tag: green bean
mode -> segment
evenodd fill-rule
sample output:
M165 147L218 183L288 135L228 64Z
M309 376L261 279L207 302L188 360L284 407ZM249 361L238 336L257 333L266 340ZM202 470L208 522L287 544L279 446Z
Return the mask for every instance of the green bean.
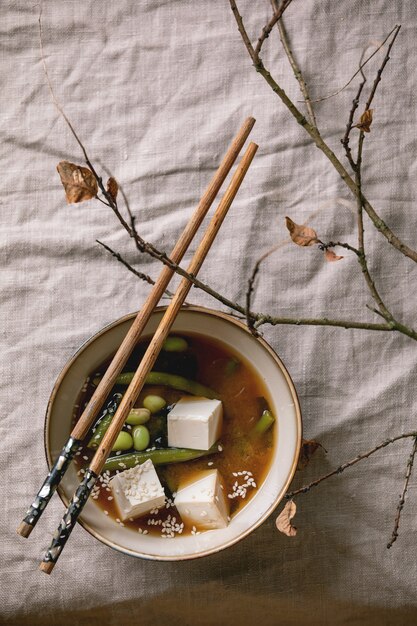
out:
M142 451L146 449L149 445L150 441L150 434L148 429L143 425L139 425L134 427L132 432L133 440L133 446L136 451Z
M117 393L118 394L114 394L111 400L108 404L104 412L98 422L96 426L93 434L87 446L89 448L97 448L101 442L110 424L120 402L122 395Z
M149 421L151 415L150 411L146 408L133 408L130 412L126 420L126 424L137 425L144 424Z
M144 398L143 403L144 407L150 411L150 413L155 414L162 410L166 405L166 400L160 396L156 395L149 395Z
M183 337L170 336L164 341L162 349L167 352L185 352L188 348L188 343Z
M263 411L263 412L261 417L253 429L253 433L260 435L264 434L273 424L275 422L275 418L271 412L267 409Z
M219 452L217 443L213 447L205 451L180 448L164 448L140 452L129 453L124 455L114 456L107 459L104 466L104 470L114 471L133 467L144 462L149 459L156 465L162 465L180 462L184 462Z
M170 373L151 371L146 378L145 384L166 386L177 390L184 391L196 396L202 396L211 399L219 399L219 395L211 389L193 380L187 379L181 376ZM116 384L121 385L129 385L133 378L135 372L126 372L119 375L116 380ZM100 382L101 376L96 378L92 381L96 386Z
M112 451L124 451L128 450L133 447L133 441L132 437L129 433L125 431L121 431L118 436L112 448Z

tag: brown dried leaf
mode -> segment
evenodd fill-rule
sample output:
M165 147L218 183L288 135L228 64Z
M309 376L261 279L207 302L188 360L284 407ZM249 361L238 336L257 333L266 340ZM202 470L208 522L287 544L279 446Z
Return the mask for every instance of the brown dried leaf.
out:
M363 114L361 115L359 123L356 126L358 129L368 133L370 132L370 127L372 123L373 117L373 109L367 109L369 110L365 110Z
M68 203L79 203L95 197L98 192L98 187L96 179L90 169L65 161L61 161L57 166L57 170L59 174L66 193L66 198Z
M300 470L305 468L308 464L311 458L317 450L318 448L322 448L326 451L322 445L318 442L314 440L304 440L303 438L298 462L297 469Z
M116 201L117 196L119 187L117 182L114 177L110 177L107 182L107 191L110 195L112 197L113 201Z
M294 501L290 499L286 504L284 508L279 515L276 520L276 526L279 531L290 537L294 537L297 533L297 529L291 525L291 521L295 515L296 511L296 505Z
M342 259L345 257L336 255L334 251L330 249L326 249L325 252L325 257L328 262L334 262Z
M303 225L298 225L292 220L288 217L286 217L286 225L289 232L291 238L293 242L300 246L310 246L318 242L317 234L313 229L307 226Z

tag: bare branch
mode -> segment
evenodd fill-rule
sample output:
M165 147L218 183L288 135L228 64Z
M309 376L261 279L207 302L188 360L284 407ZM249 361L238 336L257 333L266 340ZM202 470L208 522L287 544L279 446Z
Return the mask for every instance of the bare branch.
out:
M353 459L342 464L335 469L306 485L285 495L285 499L291 499L300 494L309 492L314 487L331 477L340 474L346 469L369 457L378 451L393 443L402 439L414 437L417 438L417 431L411 431L413 432L404 433L395 437L388 439L372 448L366 452L357 456Z
M376 90L381 79L383 71L386 65L390 58L390 53L393 46L400 30L402 25L397 25L394 29L394 35L388 47L387 52L385 56L381 66L378 71L369 97L366 103L365 110L369 110L370 107L376 92Z
M238 10L235 0L229 0L231 8L237 23L238 29L241 35L242 39L251 58L255 64L255 51L243 23L243 20Z
M323 139L317 129L311 124L308 121L287 95L283 88L278 84L266 68L261 60L254 64L256 69L271 88L278 96L296 120L306 131L310 136L316 145L325 155L332 164L344 182L356 198L359 192L355 182L341 162ZM363 207L372 221L375 227L387 240L390 244L404 255L417 263L417 251L406 245L403 241L399 239L379 215L368 200L363 195ZM243 21L237 10L235 0L229 0L237 22L239 30L244 29ZM253 55L249 52L250 55L253 61ZM239 15L239 23L237 16Z
M398 536L398 531L400 520L401 515L405 502L406 495L412 471L414 461L417 450L417 437L415 437L412 449L407 462L405 479L403 488L397 508L397 512L395 520L394 527L391 538L387 545L388 549L392 547Z
M351 166L353 171L356 171L357 163L354 161L349 143L350 139L350 134L353 128L354 116L357 109L359 105L360 99L361 94L367 80L363 72L363 64L358 70L362 76L362 80L359 86L355 97L352 102L352 104L349 115L348 122L346 126L346 130L344 136L341 140L341 142L345 150L346 155ZM362 208L362 201L361 206Z
M262 30L262 32L259 38L254 52L255 54L255 58L257 61L261 60L259 56L264 42L268 38L274 27L278 22L281 18L283 14L288 7L292 0L281 0L281 3L278 8L274 5L273 7L275 11L273 16L268 23Z
M248 285L246 295L246 322L249 329L255 336L258 334L254 326L254 320L251 315L251 297L254 290L254 285L259 268L259 261L255 266L255 267L248 281Z
M317 128L316 118L307 86L300 68L296 61L289 42L283 19L281 18L277 24L282 45L286 54L295 77L299 84L300 90L303 96L309 117L309 120L312 125ZM271 0L272 7L277 13L278 9L278 5L277 0Z
M143 281L151 285L155 285L155 281L148 275L144 273L137 270L124 259L120 254L104 243L97 239L96 238L96 242L106 250L122 264L132 273ZM174 295L168 290L164 290L166 295L171 298Z

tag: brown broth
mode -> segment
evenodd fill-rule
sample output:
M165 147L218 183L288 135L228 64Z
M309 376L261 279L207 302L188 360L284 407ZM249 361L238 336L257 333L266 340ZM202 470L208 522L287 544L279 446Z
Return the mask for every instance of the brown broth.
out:
M155 467L169 499L166 506L154 515L149 514L123 524L139 531L160 535L162 526L169 519L176 518L177 523L182 522L179 513L170 503L180 483L189 482L200 470L217 469L222 476L225 494L232 494L234 482L245 483L244 475L233 475L239 472L251 472L257 488L249 487L245 497L226 498L230 506L230 518L234 515L251 499L266 477L272 458L275 425L261 436L250 436L251 430L260 417L265 404L269 405L267 390L252 366L223 343L195 333L179 333L174 336L184 337L189 345L188 353L170 353L161 359L169 358L167 363L160 362L155 365L154 370L175 373L194 379L217 392L223 402L224 416L222 434L220 440L222 451L212 455L191 461ZM74 422L78 420L84 407L96 389L91 382L95 375L104 373L111 359L108 359L96 372L92 372L76 404L74 415ZM135 404L139 408L145 395L154 394L164 397L169 405L175 403L184 393L167 387L146 385ZM120 524L111 491L102 486L95 502ZM80 476L96 452L86 447L92 435L91 430L84 441L82 449L75 458ZM135 349L123 371L136 370L150 339L142 339ZM127 388L115 386L109 397L116 391L123 392ZM185 524L183 534L192 533L192 527ZM148 523L150 519L162 521L154 525ZM151 440L150 446L157 445ZM172 372L173 366L178 371Z

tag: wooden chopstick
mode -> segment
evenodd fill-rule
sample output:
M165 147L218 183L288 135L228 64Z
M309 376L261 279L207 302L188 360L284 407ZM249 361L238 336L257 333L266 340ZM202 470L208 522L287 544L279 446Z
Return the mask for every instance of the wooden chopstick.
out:
M146 377L153 366L175 319L191 288L191 282L183 277L158 327L110 424L84 476L69 505L40 566L41 570L50 575L92 490L130 411L145 383ZM192 276L197 274L215 238L250 165L258 146L252 142L248 147L214 215L211 220L187 270Z
M146 325L152 312L162 296L174 272L170 267L164 266L153 288L130 328L103 377L86 407L34 500L18 528L17 533L24 537L28 537L35 526L64 475L70 463L78 449L111 390L119 373L121 372ZM204 193L196 209L177 242L170 256L175 263L179 263L191 242L240 152L255 123L255 119L249 116L245 121L230 145L220 165Z

